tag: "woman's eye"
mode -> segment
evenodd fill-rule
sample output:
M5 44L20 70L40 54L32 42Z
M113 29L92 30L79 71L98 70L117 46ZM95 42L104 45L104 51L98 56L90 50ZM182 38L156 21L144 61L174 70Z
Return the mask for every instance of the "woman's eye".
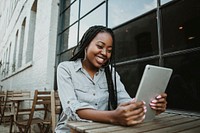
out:
M107 50L108 53L112 53L112 50Z
M96 46L100 49L103 49L103 46L99 45Z

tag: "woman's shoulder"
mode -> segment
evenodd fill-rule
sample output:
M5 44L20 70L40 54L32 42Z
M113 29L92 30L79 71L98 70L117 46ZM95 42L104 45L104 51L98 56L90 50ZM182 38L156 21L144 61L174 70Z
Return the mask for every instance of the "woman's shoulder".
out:
M59 62L58 69L61 68L62 69L63 68L65 69L70 68L74 68L77 64L81 64L79 62L81 61L77 60L75 61L64 61L60 63Z

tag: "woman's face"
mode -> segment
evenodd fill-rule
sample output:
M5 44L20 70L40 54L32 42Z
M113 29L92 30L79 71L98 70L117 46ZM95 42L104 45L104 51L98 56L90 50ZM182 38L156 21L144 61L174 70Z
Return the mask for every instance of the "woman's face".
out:
M105 32L101 32L97 34L94 39L90 42L89 46L85 49L85 55L84 62L85 60L88 66L98 69L100 68L110 59L112 51L112 44L113 42L112 37L109 33Z

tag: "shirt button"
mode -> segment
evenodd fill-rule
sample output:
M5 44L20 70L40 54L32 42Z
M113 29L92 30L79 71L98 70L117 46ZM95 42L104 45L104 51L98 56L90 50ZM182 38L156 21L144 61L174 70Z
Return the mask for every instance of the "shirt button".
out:
M93 93L93 96L95 96L95 93Z
M67 101L67 104L71 103L69 102L71 101Z
M99 105L97 104L96 102L95 106Z

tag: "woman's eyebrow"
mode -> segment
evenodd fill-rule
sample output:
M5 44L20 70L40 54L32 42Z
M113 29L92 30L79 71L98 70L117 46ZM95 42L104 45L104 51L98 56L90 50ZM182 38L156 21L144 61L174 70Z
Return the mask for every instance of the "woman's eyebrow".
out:
M97 43L102 43L100 44L107 45L105 43L101 41L97 41Z
M107 44L101 41L97 41L97 43L100 43L104 45L105 46ZM110 47L112 48L112 46L107 46Z

